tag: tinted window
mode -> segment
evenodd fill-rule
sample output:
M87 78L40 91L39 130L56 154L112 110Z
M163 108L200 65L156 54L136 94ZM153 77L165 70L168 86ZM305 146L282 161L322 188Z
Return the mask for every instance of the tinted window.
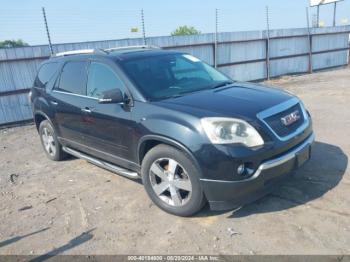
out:
M40 68L34 83L34 87L45 88L47 83L51 80L55 73L58 71L59 67L59 63L47 63L43 65Z
M126 60L121 63L124 70L127 74L135 83L139 89L148 99L155 100L182 95L207 89L213 88L221 84L233 81L212 67L204 63L197 58L186 54L164 54L166 55L161 55L139 58L132 60Z
M188 60L182 59L177 59L176 62L172 68L172 71L174 75L175 79L180 80L185 77L200 78L206 79L210 81L210 75L204 70L202 70Z
M86 62L78 61L71 61L73 62L69 62L64 65L59 84L59 90L61 91L82 95L86 95L86 83L87 77L86 66Z
M92 97L101 98L102 98L104 92L109 90L116 89L116 88L123 89L122 86L123 86L122 82L113 70L106 65L99 63L94 62L90 64L89 72L87 90L87 95Z

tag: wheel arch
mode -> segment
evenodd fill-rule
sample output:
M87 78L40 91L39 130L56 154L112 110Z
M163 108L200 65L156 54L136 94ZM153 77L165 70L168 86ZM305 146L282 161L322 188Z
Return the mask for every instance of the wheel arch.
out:
M156 135L146 135L140 139L137 150L137 159L139 164L141 165L144 157L147 153L150 150L156 146L160 144L163 144L171 146L185 153L188 155L196 167L199 171L201 173L202 171L198 162L190 150L185 146L181 143L175 140L171 139L167 137Z
M39 130L40 123L45 120L48 120L51 124L53 127L53 124L49 117L43 112L39 111L38 111L34 113L34 120L37 130Z

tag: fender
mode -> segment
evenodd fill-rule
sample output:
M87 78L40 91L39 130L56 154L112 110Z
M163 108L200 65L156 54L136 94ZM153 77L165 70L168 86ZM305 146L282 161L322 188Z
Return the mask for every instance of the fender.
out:
M173 139L171 139L167 137L159 135L144 135L139 141L137 148L137 159L139 164L141 165L140 156L141 147L144 142L151 140L155 140L172 146L185 152L191 159L196 167L200 172L200 178L202 175L202 171L198 162L190 150L185 146L179 142Z
M36 110L33 114L34 116L34 120L35 122L35 118L38 114L39 115L43 117L50 122L50 123L55 129L58 135L58 131L59 131L56 125L55 124L47 114L40 110Z

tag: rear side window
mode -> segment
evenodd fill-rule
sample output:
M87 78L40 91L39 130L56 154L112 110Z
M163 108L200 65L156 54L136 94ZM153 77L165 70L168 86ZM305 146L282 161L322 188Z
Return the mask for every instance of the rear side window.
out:
M47 84L52 78L59 68L59 63L47 63L43 65L42 65L39 70L36 78L34 82L34 86L40 88L45 88Z
M59 83L59 87L58 90L70 93L82 95L86 95L86 91L87 71L87 63L83 61L73 61L65 64L62 71Z
M89 68L89 74L87 88L87 96L98 98L102 98L104 92L118 88L124 91L123 84L122 82L113 70L106 65L96 62L92 62Z

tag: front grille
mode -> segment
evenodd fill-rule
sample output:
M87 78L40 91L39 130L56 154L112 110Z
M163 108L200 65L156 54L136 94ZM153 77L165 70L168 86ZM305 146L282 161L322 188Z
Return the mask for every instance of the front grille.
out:
M264 119L264 120L277 135L281 137L284 137L289 135L296 131L304 122L305 121L303 112L300 103L297 103L297 104L285 110L274 115L268 117ZM299 112L300 118L295 122L287 126L283 124L282 119L284 117L298 110Z

